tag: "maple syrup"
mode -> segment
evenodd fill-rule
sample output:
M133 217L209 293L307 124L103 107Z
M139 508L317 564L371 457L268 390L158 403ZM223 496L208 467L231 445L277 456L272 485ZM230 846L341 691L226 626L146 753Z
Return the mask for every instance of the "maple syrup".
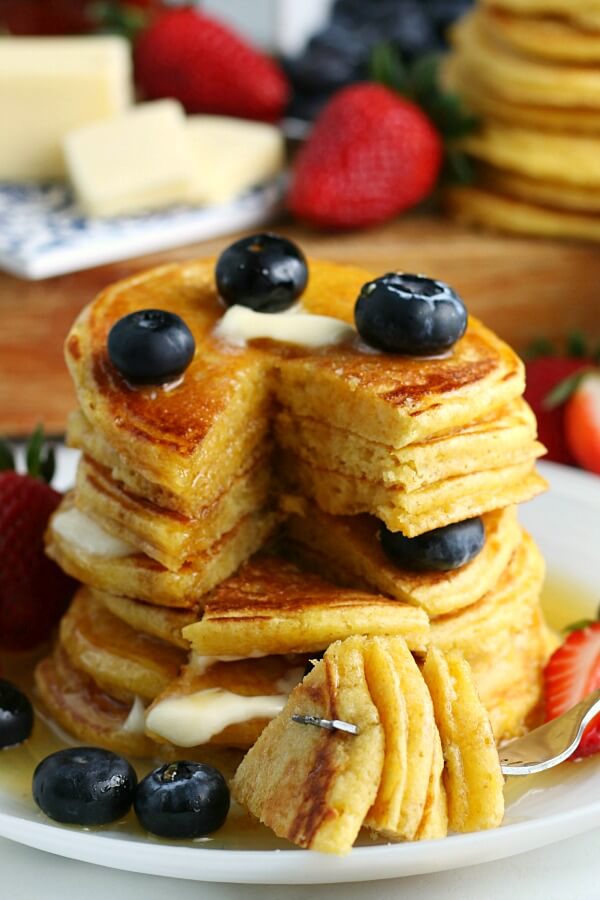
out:
M32 775L37 764L49 754L76 742L50 721L38 709L31 739L18 747L0 750L0 809L2 793L7 793L33 810L31 787ZM293 845L279 839L268 829L260 825L234 802L226 824L215 835L188 842L176 842L177 846L205 847L210 849L251 850L293 849ZM596 618L600 596L560 577L552 577L547 580L542 596L542 605L549 625L560 632L568 624L586 618ZM590 766L597 765L597 759L587 759L533 776L506 779L505 797L507 808L506 823L519 822L521 804L531 793L578 781ZM0 672L18 685L29 696L35 698L33 687L33 671L37 658L48 652L46 648L36 655L18 656L0 655ZM116 833L137 834L147 840L165 842L146 833L138 824L134 814L130 813L124 820L101 829ZM158 764L159 760L133 760L139 778L143 777ZM372 843L367 837L358 844Z

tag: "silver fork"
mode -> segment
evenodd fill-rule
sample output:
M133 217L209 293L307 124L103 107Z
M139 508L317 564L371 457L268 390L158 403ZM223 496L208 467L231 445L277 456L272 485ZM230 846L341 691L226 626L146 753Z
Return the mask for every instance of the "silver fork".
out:
M600 689L591 694L574 707L562 715L530 732L523 737L514 740L500 748L499 754L502 773L507 776L520 776L538 773L553 768L568 759L579 745L585 728L600 711ZM361 731L357 725L339 720L332 720L306 715L295 714L291 718L299 724L315 726L332 731L340 731L355 736Z
M507 776L519 776L538 773L554 767L569 758L579 745L585 728L600 711L600 689L591 694L578 704L564 714L500 748L499 754L502 773Z

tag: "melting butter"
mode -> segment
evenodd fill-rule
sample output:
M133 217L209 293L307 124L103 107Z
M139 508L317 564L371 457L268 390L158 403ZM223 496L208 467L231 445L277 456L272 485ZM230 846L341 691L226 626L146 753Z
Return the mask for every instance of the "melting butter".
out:
M234 662L249 659L261 658L268 655L260 652L255 651L245 656L223 655L225 656L208 656L202 655L192 650L189 659L189 666L199 675L203 674L213 665L220 662Z
M126 542L109 534L90 517L73 507L57 514L52 520L52 530L82 552L92 555L110 557L124 557L135 552L133 547Z
M145 707L143 702L139 696L136 696L128 716L120 731L128 734L143 735L145 732Z
M356 339L356 330L347 323L333 317L317 315L301 312L295 307L284 313L259 313L240 305L234 305L227 310L214 329L215 336L231 344L243 346L251 339L264 338L314 348L347 342Z
M212 688L184 696L169 697L152 707L146 717L146 729L181 747L192 747L206 743L228 726L256 718L272 719L282 710L287 700L287 695L243 696L218 688Z

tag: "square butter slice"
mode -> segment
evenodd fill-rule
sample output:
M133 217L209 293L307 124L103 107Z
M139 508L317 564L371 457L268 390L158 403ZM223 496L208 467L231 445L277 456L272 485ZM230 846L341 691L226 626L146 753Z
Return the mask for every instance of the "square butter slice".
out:
M82 207L88 214L96 216L110 216L160 207L185 200L193 170L183 108L176 101L161 100L136 106L115 119L92 124L72 132L65 138L64 147L68 173Z
M122 37L92 37L42 38L0 37L0 120L2 124L2 139L0 143L0 178L13 181L65 177L61 141L69 131L96 121L109 119L123 112L132 101L130 44Z
M206 205L226 203L242 193L274 176L283 168L285 155L284 139L281 130L275 126L264 123L247 121L224 116L197 115L189 117L187 127L194 164L194 173L189 196L190 201Z

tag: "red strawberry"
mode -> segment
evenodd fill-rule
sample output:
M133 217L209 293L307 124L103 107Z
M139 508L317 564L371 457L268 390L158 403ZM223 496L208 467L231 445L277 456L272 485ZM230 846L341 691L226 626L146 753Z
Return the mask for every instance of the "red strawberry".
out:
M582 629L573 631L551 657L544 671L544 687L545 717L546 721L556 718L574 706L591 693L600 688L600 622L594 622ZM587 756L600 751L600 715L586 729L581 744L573 757Z
M289 88L284 74L275 62L249 45L228 27L190 7L166 11L159 15L139 37L135 48L135 64L138 83L148 98L172 97L180 101L189 113L215 113L274 122L281 117L287 103Z
M595 370L584 376L567 402L564 413L566 440L568 446L578 464L589 471L600 475L600 370Z
M85 4L74 0L0 0L0 29L4 28L13 35L38 35L45 36L82 33L90 30L91 20Z
M74 584L44 553L43 536L50 516L61 500L61 495L39 478L3 470L0 474L0 649L12 651L28 650L40 643L48 636L64 611L73 592ZM6 452L3 447L2 458L6 463ZM34 452L29 458L36 464Z
M555 462L572 465L576 463L566 439L565 430L565 409L562 404L550 409L546 404L549 395L558 384L589 365L589 361L579 358L545 356L529 361L526 366L527 383L526 383L525 398L531 406L537 418L539 439L548 450L547 459Z
M297 157L288 200L289 207L296 216L318 227L346 229L373 225L384 221L417 204L431 192L439 175L442 158L442 141L431 122L418 106L383 85L372 83L360 83L346 88L337 93L321 113L309 138Z

